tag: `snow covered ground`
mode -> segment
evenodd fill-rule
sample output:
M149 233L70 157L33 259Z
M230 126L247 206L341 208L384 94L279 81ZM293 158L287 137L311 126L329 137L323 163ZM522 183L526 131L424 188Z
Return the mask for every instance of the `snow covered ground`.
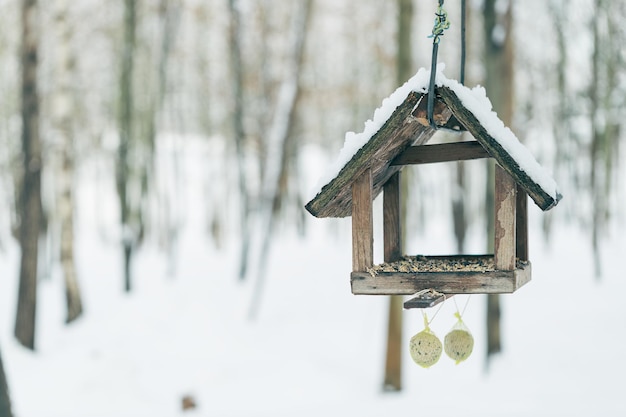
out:
M434 367L425 370L413 364L408 355L408 338L423 328L419 311L405 311L404 391L392 394L381 392L387 300L383 297L350 295L350 220L319 220L308 216L308 233L304 239L288 233L274 243L259 317L251 322L247 316L253 282L237 282L236 236L231 236L225 249L219 252L205 239L199 178L191 177L184 194L189 213L180 242L177 277L167 277L167 259L150 241L141 249L135 262L136 290L128 296L122 293L120 249L111 241L102 240L96 228L95 212L114 229L114 200L98 199L89 174L81 175L77 259L86 310L84 317L70 327L64 325L63 290L59 271L40 283L37 352L24 351L13 339L18 250L14 243L0 257L0 342L16 417L154 416L382 416L411 414L481 416L626 416L625 384L626 364L623 300L626 287L622 256L626 253L626 233L617 229L604 246L604 277L596 281L587 237L572 227L557 227L549 243L544 240L538 226L542 212L531 204L531 253L533 281L513 295L503 296L503 353L495 358L486 372L484 356L484 297L474 295L463 318L476 340L473 356L458 366L444 355ZM433 217L412 246L432 249L432 253L445 253L452 244L446 218ZM448 300L430 327L441 339L453 325L454 303ZM181 396L192 395L199 405L195 411L181 412ZM562 206L577 203L567 195L553 214L556 219Z

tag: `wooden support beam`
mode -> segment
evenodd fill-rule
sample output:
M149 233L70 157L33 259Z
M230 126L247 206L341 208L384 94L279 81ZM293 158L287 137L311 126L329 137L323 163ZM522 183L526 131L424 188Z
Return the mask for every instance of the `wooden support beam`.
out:
M384 262L393 262L399 260L402 255L401 225L400 214L400 171L398 171L388 180L383 189L383 222L384 244Z
M528 228L528 194L517 184L516 209L516 257L523 261L529 261Z
M514 179L502 168L496 163L495 172L495 212L494 261L497 270L510 271L515 270L516 242L516 184Z
M400 170L392 175L383 187L383 218L384 262L392 262L399 260L402 256L401 226L400 211ZM402 310L402 304L403 300L401 296L391 296L389 300L385 368L384 385L401 389L402 361L404 346L402 342L402 325L403 321Z
M391 162L391 166L398 165L421 164L444 162L489 158L490 156L480 143L476 141L471 141L467 142L463 142L440 144L433 145L411 146Z
M352 235L353 257L353 271L358 271L362 272L373 266L373 229L372 188L372 173L371 169L367 169L362 175L358 177L352 185Z

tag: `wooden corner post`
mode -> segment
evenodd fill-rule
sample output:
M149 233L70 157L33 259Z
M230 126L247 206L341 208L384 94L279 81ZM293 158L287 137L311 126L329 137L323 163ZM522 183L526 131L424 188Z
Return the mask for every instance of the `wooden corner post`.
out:
M517 204L516 193L517 185L513 178L502 168L496 163L495 170L495 220L494 253L495 266L497 270L511 271L515 270L516 244L516 212Z
M517 202L516 215L516 255L521 261L529 261L528 231L528 195L518 184L517 189L517 194L516 198Z
M401 223L400 216L400 170L390 177L383 189L383 223L384 245L384 262L393 262L397 261L401 258L402 254Z
M353 254L352 263L354 272L364 272L373 266L373 220L372 197L372 174L371 169L367 169L361 176L356 179L352 186L352 248Z
M386 349L385 372L383 386L385 390L402 390L402 354L404 346L402 342L402 312L403 300L402 296L391 296L389 300ZM399 260L402 255L400 206L400 171L396 171L386 182L383 189L383 222L384 262L394 262Z

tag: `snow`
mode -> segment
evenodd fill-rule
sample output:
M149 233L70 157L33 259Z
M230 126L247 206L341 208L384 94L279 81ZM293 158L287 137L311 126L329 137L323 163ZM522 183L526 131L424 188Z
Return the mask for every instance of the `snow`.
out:
M527 148L520 142L512 131L501 121L493 110L491 103L487 97L484 87L478 86L470 89L453 80L448 79L442 74L438 74L437 84L448 87L453 90L467 109L472 112L486 130L509 154L528 175L536 183L555 200L560 200L557 184L548 171L539 164Z
M395 110L406 98L411 91L415 91L426 92L429 81L430 72L421 67L416 74L401 86L396 89L392 94L383 100L381 106L375 110L373 117L365 122L363 132L357 133L350 131L346 132L343 146L336 161L327 169L316 185L309 194L311 198L318 194L324 186L337 176L340 171L350 160L373 136L384 124L391 116Z
M507 127L503 123L492 109L492 105L487 97L484 87L477 86L470 89L455 80L449 79L443 74L446 64L440 63L437 67L435 82L437 86L444 86L453 90L467 109L471 111L491 136L499 142L524 171L552 197L556 200L560 200L558 186L548 171L539 164L527 148L523 146L512 131ZM404 84L398 88L388 97L384 99L380 107L375 111L372 119L366 121L362 132L358 133L350 131L345 134L344 144L337 159L323 174L317 184L309 194L310 200L320 193L323 187L333 180L351 159L374 135L384 124L411 91L427 93L431 71L421 67L417 73Z
M308 233L304 240L286 233L281 236L268 263L268 276L262 311L254 323L246 318L253 283L241 283L236 279L238 242L234 233L223 251L216 250L205 237L201 167L206 165L206 141L188 142L183 152L181 203L187 209L185 226L181 233L177 277L168 277L166 257L150 241L140 248L134 267L136 291L123 295L121 250L116 243L102 241L96 223L101 220L106 228L116 229L115 217L106 212L95 217L96 210L116 210L97 201L114 201L114 183L95 185L96 175L88 170L80 174L77 257L86 310L84 318L69 326L64 325L62 280L57 271L39 285L37 351L32 353L20 347L12 337L19 251L13 242L0 257L0 344L16 417L277 416L403 415L409 412L471 416L552 416L626 415L623 386L626 369L626 336L621 308L626 287L621 259L626 248L626 234L623 227L607 238L603 254L605 274L600 282L594 279L588 237L559 221L550 242L541 239L541 211L531 210L530 249L534 279L513 295L503 296L503 351L485 372L484 297L472 296L463 319L475 337L474 354L459 366L445 356L433 367L425 370L411 362L408 353L408 339L423 328L420 311L405 311L404 392L389 395L381 392L387 298L350 295L350 221L333 219L321 221L308 215ZM434 253L450 253L454 245L448 218L435 209L421 237L413 236L410 246L430 248ZM446 302L430 327L442 339L454 324L454 303ZM197 411L181 412L181 397L192 394L198 404ZM467 253L480 249L484 243L472 233Z

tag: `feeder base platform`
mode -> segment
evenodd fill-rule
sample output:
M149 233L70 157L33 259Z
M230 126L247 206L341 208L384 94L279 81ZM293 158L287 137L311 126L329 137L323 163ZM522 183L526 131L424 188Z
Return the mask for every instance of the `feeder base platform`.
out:
M460 255L456 256L405 256L399 261L377 265L365 272L351 272L351 285L353 294L374 295L413 295L423 290L430 289L447 295L454 294L485 294L512 293L531 280L531 265L529 261L516 260L516 269L510 271L496 270L493 255Z

